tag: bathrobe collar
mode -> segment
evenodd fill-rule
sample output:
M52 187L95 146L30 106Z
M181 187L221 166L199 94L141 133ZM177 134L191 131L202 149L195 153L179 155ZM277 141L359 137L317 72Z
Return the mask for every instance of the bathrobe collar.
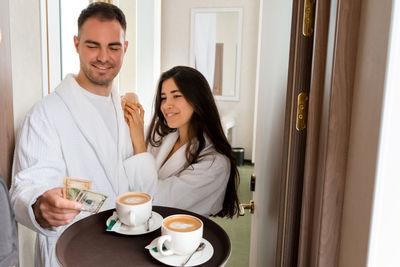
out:
M118 195L118 182L116 182L120 175L120 171L115 169L115 158L109 151L113 151L114 147L114 143L111 135L104 121L98 113L95 108L82 93L82 89L76 81L73 75L69 74L56 89L55 92L62 99L81 132L85 137L97 155L107 177L113 187L114 192ZM129 137L129 132L126 124L123 119L123 112L120 103L119 91L113 85L111 96L116 112L117 119L118 143L118 162L123 157L127 157L132 151L132 145L124 141Z
M177 131L169 134L163 138L162 143L157 154L156 159L156 165L158 172L159 179L165 179L172 176L176 175L185 168L186 164L186 149L188 144L186 144L181 147L166 161L165 160L171 151L177 140L179 136L179 132ZM214 147L210 140L206 135L205 137L206 144L204 148L201 153L202 155L206 151L211 147Z

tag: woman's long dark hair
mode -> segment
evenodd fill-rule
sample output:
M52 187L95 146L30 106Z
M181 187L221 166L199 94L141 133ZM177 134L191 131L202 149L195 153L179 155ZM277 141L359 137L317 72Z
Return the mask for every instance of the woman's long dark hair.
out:
M197 162L201 159L200 152L205 148L205 141L204 134L210 138L214 146L216 151L226 156L230 162L230 173L223 204L222 210L213 216L232 218L239 210L239 202L237 194L237 189L239 182L239 176L235 158L233 154L232 149L224 133L221 123L219 114L209 84L203 75L195 69L184 66L176 66L162 74L159 80L157 90L154 108L154 115L151 122L146 140L146 143L156 147L161 145L163 137L172 132L177 130L168 127L166 120L161 111L161 91L163 83L165 80L172 78L188 103L193 107L194 111L190 120L190 124L188 134L188 144L186 152L187 163L187 167Z

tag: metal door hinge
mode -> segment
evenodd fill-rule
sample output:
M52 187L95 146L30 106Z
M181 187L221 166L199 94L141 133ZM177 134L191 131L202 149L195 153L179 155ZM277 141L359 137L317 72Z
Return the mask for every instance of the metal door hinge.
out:
M303 92L298 95L297 108L296 128L299 131L306 129L307 118L308 104L308 95L305 93Z
M304 4L303 21L303 35L306 36L312 36L314 29L313 31L314 25L314 21L315 11L314 13L315 5L315 0L304 0Z

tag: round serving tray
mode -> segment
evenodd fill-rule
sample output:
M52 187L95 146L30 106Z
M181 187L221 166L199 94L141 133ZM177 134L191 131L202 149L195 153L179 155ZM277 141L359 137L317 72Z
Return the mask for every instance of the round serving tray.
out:
M145 247L155 238L161 235L160 229L150 233L141 235L133 236L124 235L113 232L107 232L105 223L115 210L111 209L92 215L73 224L64 231L58 240L56 246L56 256L61 266L67 267L114 266L159 266L163 264L153 258ZM225 264L229 257L231 250L231 245L229 237L223 229L217 224L211 220L203 216L185 210L167 207L153 206L153 210L165 218L170 215L177 214L189 214L200 218L204 223L203 237L211 243L214 249L214 253L211 259L205 263L198 266L221 266Z

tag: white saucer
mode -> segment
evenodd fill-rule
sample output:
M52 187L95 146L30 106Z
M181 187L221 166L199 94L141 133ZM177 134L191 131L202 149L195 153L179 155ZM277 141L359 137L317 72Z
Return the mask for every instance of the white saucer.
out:
M214 250L212 245L210 242L203 238L202 241L206 244L205 248L201 251L197 252L193 255L189 261L185 266L196 266L204 263L208 261L213 256ZM190 255L186 255L182 256L178 255L165 256L158 252L156 252L152 249L149 249L151 256L161 262L167 265L172 266L181 266L181 265L189 256ZM156 238L156 239L151 242L151 244L156 244L159 237Z
M112 229L111 231L122 234L127 235L140 235L152 232L160 228L163 220L163 218L159 213L152 211L152 219L151 217L149 227L149 231L146 230L146 224L141 225L136 227L126 225L121 223L119 229ZM113 216L111 216L107 219L106 223L107 227L108 227Z

